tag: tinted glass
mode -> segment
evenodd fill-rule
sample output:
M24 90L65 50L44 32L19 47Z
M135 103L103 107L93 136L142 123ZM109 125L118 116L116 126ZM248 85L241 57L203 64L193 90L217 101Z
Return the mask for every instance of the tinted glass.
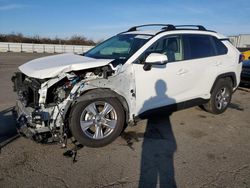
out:
M215 45L217 53L217 55L220 55L227 54L228 50L226 46L218 39L214 37L213 38Z
M184 35L185 47L186 52L185 57L185 59L190 59L203 58L207 57L214 56L216 55L213 43L211 36L205 35Z

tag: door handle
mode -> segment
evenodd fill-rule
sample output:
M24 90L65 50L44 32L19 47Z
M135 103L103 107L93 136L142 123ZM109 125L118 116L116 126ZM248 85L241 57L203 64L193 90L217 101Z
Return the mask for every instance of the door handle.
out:
M188 72L188 70L182 68L178 70L176 74L178 75L182 75Z

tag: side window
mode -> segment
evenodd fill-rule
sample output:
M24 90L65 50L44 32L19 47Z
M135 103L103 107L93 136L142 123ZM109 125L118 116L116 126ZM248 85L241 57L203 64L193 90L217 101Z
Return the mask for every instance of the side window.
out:
M183 55L182 38L179 36L167 36L169 37L164 37L158 40L145 51L138 59L139 63L144 63L147 56L152 53L159 53L167 55L168 59L168 62L171 62L183 60Z
M217 53L217 55L222 55L227 54L228 50L226 46L218 39L215 37L213 37L214 42Z
M203 35L192 34L188 35L184 35L185 51L185 60L191 59L202 58L213 56L217 55L216 54L215 49L213 43L212 37L208 35Z

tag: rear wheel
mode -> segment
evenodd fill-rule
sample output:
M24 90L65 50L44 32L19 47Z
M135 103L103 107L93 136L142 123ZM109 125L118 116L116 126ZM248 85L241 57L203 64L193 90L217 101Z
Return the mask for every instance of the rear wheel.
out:
M224 78L226 79L221 79L217 81L216 85L213 90L211 94L211 98L210 98L209 102L203 105L203 108L207 111L214 114L220 114L224 112L227 108L230 103L232 95L232 83L230 79L228 78Z
M123 129L124 123L124 111L122 106L119 101L115 98L101 98L93 100L81 102L76 104L76 105L72 110L70 121L70 128L73 135L79 143L86 146L95 147L101 147L106 145L110 143L116 139L120 134Z

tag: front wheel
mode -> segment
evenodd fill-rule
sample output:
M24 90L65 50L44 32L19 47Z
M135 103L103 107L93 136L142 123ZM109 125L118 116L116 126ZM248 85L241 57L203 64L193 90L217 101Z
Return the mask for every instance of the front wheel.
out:
M211 98L210 98L209 102L203 105L204 109L209 112L215 114L220 114L224 112L228 107L228 106L230 103L232 95L232 83L230 79L224 78L226 79L220 79L216 84L211 94Z
M106 145L110 143L116 139L120 134L123 129L124 125L124 121L125 117L123 108L119 101L115 98L100 98L95 100L79 102L72 110L70 121L70 128L73 135L79 143L86 146L95 147L101 147Z

